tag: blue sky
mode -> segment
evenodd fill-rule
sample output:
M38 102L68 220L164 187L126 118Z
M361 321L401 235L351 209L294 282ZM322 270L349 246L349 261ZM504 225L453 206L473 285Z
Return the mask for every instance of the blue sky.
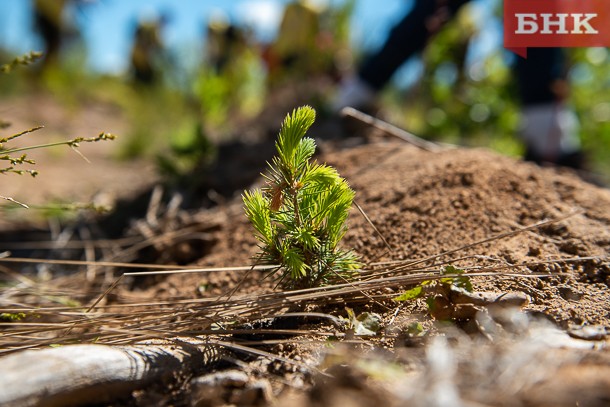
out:
M82 32L87 46L89 59L87 64L98 72L119 73L126 67L133 25L139 16L162 10L170 14L171 20L164 32L164 38L167 45L176 52L201 43L204 22L209 18L211 14L220 10L236 23L247 23L254 28L258 37L265 39L273 38L281 16L282 8L289 0L97 0L80 11L75 13L72 20ZM409 5L411 0L358 0L352 24L352 40L362 48L372 48L382 42L391 26L401 17ZM20 53L41 47L31 32L30 0L0 0L0 46L16 53ZM345 0L325 0L331 4L341 4Z

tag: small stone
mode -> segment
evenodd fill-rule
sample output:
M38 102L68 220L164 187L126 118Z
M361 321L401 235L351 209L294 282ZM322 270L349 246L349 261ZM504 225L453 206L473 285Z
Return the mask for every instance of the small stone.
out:
M604 340L608 334L607 330L604 326L596 325L586 325L584 326L573 326L568 329L568 334L573 337L578 339L596 341L600 340Z
M559 287L559 292L562 298L569 301L579 301L582 297L582 293L580 293L575 290L571 287L567 286L563 286Z

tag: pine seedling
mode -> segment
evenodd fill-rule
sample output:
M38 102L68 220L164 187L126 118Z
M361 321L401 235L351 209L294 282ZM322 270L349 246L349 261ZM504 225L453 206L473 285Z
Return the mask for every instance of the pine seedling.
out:
M278 265L272 274L277 275L278 283L288 288L300 288L321 286L335 282L343 282L352 277L360 265L354 253L341 250L337 246L347 230L346 222L355 193L333 167L311 160L316 148L314 140L304 136L315 120L315 110L307 105L295 110L284 119L276 144L277 154L272 160L265 178L268 184L262 190L246 191L243 196L246 215L254 227L261 251L256 259L259 264Z

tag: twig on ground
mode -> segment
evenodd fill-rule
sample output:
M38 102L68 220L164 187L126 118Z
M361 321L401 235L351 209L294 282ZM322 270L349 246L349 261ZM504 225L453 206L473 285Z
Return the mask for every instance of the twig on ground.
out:
M363 123L382 131L386 134L393 136L409 143L425 151L434 152L440 151L446 149L447 147L423 139L407 131L380 119L374 117L350 107L346 107L341 110L341 115L345 117L350 117L358 120Z

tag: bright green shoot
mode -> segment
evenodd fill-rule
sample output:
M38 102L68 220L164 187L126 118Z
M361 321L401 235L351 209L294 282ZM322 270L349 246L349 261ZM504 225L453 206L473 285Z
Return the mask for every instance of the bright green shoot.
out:
M246 214L255 229L261 252L257 258L259 264L278 265L277 271L279 283L288 288L299 288L320 286L349 279L360 266L354 253L338 249L338 245L347 230L346 222L355 193L334 168L311 160L316 148L314 140L304 136L315 120L315 110L307 105L295 110L285 118L276 145L278 155L272 159L266 177L267 185L264 189L243 193Z

